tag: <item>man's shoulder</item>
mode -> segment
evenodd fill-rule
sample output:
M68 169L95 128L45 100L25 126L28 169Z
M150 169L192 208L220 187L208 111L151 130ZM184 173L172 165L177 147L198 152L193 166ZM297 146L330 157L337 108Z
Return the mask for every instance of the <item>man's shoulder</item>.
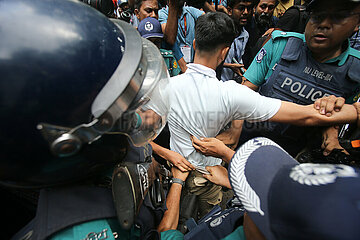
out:
M183 9L183 14L185 14L187 12L191 14L192 16L193 14L193 17L197 19L200 15L204 14L204 11L201 10L191 6L184 6Z
M360 60L360 51L357 50L351 47L349 49L349 55L350 55Z
M304 41L305 41L305 37L304 34L302 34L294 32L286 32L284 31L277 30L273 31L272 35L271 35L274 42L276 40L287 39L291 37L295 37L303 40Z

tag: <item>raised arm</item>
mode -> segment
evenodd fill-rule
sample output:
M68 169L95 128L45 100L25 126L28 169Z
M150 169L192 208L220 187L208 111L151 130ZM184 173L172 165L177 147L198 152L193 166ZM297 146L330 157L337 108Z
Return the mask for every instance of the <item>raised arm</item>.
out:
M176 41L178 25L178 19L179 13L178 0L169 0L168 3L169 10L168 13L168 17L167 22L162 24L162 29L164 34L164 38L167 43L171 45L174 45L175 41Z

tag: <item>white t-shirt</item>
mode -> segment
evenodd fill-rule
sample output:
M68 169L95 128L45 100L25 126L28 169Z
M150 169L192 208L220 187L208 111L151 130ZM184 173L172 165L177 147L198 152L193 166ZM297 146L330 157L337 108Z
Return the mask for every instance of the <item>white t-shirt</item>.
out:
M234 81L223 82L218 80L214 70L199 64L187 64L188 69L185 73L171 78L166 90L169 105L168 122L170 133L170 149L179 153L195 166L212 166L221 164L221 159L211 157L207 157L195 151L191 143L190 135L197 137L215 137L230 121L244 119L248 121L264 121L269 119L275 115L279 109L281 104L281 100L264 97L245 86L239 84Z

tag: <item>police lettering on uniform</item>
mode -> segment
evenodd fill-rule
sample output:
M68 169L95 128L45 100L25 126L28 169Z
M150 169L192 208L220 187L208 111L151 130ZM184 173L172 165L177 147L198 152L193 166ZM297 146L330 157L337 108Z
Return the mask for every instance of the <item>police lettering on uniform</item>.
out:
M310 99L312 102L317 101L315 100L324 96L328 96L330 94L324 93L321 91L315 91L315 88L313 87L311 88L307 85L297 81L295 83L290 77L286 77L281 86L281 88L285 90L285 91L289 91L292 93L296 94L301 97L306 99ZM288 89L287 87L288 85Z

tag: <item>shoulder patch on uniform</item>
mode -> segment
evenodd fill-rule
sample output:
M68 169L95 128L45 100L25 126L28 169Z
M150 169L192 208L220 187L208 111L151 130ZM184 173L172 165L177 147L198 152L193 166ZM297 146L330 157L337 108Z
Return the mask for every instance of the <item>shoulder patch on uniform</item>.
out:
M267 52L266 52L265 48L262 48L259 52L257 56L256 57L256 61L257 63L261 63L262 59L263 59Z

